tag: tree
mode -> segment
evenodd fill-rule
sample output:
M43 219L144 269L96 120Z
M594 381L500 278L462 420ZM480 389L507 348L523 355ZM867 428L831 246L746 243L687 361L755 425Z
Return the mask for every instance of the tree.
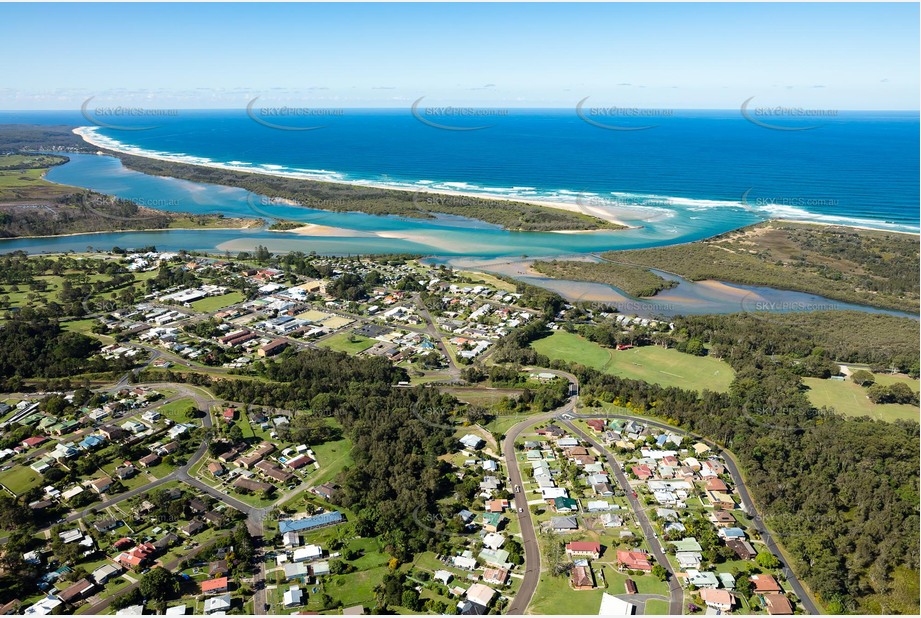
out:
M665 581L668 576L668 572L661 564L657 564L653 566L651 573L661 581Z
M415 611L419 610L419 595L417 591L413 589L407 589L402 593L401 605L406 608Z
M139 589L144 598L158 600L164 600L179 593L180 588L179 583L175 576L169 571L161 567L156 567L142 576L140 580Z
M861 369L854 372L851 377L852 381L860 386L867 387L871 385L875 382L875 376L869 371Z
M780 567L781 565L780 561L770 551L762 551L757 554L756 561L758 565L765 569L775 569Z
M747 598L751 597L753 590L753 583L746 574L741 577L736 578L735 590L740 594Z

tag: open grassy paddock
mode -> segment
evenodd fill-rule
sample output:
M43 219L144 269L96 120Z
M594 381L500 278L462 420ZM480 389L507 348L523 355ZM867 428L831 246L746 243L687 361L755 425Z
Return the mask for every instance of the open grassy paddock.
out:
M650 346L619 351L603 347L580 336L563 331L556 331L551 336L532 342L532 347L552 360L560 360L579 363L614 375L661 385L667 387L673 386L691 390L726 392L734 377L734 370L727 364L714 358L692 356L672 349Z

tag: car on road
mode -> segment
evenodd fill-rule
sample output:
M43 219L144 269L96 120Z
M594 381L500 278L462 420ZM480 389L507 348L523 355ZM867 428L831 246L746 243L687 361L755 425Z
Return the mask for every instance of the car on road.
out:
M637 493L638 492L634 491L633 490L632 495L635 498L637 498Z

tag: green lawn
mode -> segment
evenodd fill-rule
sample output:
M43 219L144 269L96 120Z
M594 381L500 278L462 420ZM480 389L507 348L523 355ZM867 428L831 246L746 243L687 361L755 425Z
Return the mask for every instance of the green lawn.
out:
M367 349L373 345L374 340L349 332L345 332L336 334L320 343L320 347L325 347L337 351L344 352L350 354L356 354Z
M569 584L569 578L565 576L555 578L545 571L541 576L539 583L527 610L528 614L558 614L562 612L569 614L597 615L601 602L602 595L605 590L601 589L578 591L572 589Z
M0 473L0 483L18 495L22 494L33 488L41 485L43 476L26 465L16 465L8 471Z
M219 296L214 296L205 298L191 303L191 307L197 311L204 312L216 311L241 302L245 299L242 293L238 292L233 292Z
M60 324L63 330L71 332L75 332L87 335L91 335L91 329L98 321L94 319L84 319L80 320L62 321Z
M827 406L846 416L869 416L874 419L887 421L904 420L919 421L919 411L918 407L906 404L875 404L867 398L865 389L849 380L842 381L813 378L804 378L803 382L808 388L807 394L811 403L818 407ZM883 384L888 384L897 381L894 376L880 376L876 379ZM917 381L912 381L916 384L909 384L917 390Z
M644 615L669 615L669 602L655 599L651 599L646 602Z
M309 477L309 482L316 485L332 480L342 471L344 467L351 466L353 462L352 453L352 444L350 440L344 439L317 445L311 447L320 466L313 475ZM332 423L336 422L331 418Z
M191 407L197 407L193 398L183 398L166 404L156 409L161 415L176 422L184 423L190 421L185 413Z
M674 386L691 390L708 390L726 393L735 373L728 364L714 358L694 356L656 346L649 346L621 351L605 348L578 335L562 331L556 331L551 336L532 342L532 347L552 360L559 360L579 363L614 375L661 385L667 387Z
M388 567L383 566L345 575L328 575L326 583L322 584L317 594L312 593L314 586L307 586L308 600L305 609L309 611L318 611L322 608L319 602L320 595L324 592L330 595L334 599L342 601L345 607L361 604L375 605L374 589L382 580L385 574L389 572Z

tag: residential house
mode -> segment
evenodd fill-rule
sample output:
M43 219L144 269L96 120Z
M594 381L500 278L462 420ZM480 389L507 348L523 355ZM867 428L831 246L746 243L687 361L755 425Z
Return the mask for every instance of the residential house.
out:
M794 614L791 602L783 594L775 593L763 594L764 607L769 615L790 615Z
M734 601L733 595L728 590L705 588L700 591L701 598L708 607L724 612L731 611Z
M307 565L302 562L291 562L283 565L285 576L288 581L294 580L296 579L305 581L309 576L309 570Z
M750 577L750 579L754 585L754 591L756 594L777 593L783 592L781 587L774 577L768 574L759 574Z
M98 494L101 494L109 490L113 483L112 479L109 477L103 477L89 482L90 487Z
M600 556L602 547L600 543L594 542L578 541L580 542L570 542L565 545L565 552L572 558L589 558L597 560Z
M181 533L187 536L192 536L205 529L205 526L203 522L197 519L193 519L185 526L180 528Z
M587 566L577 566L573 568L570 579L570 584L574 590L592 590L594 587L594 581L592 569Z
M736 539L726 540L727 547L734 551L739 559L746 560L754 559L757 555L757 553L749 542L745 540Z
M293 608L302 605L302 596L303 594L299 587L295 585L290 587L287 591L284 592L283 599L283 603L286 608Z
M204 605L204 613L208 615L220 612L226 613L231 607L231 596L228 592L222 595L210 597L205 600Z
M551 518L551 528L555 531L572 531L578 529L578 522L576 516L561 516Z
M214 578L225 577L228 573L228 565L227 560L223 559L210 562L208 572L208 577Z
M160 456L155 453L152 453L143 457L138 460L139 465L145 468L149 468L155 466L159 464L161 460Z
M208 580L201 583L201 591L205 594L220 594L228 591L228 578L226 576Z
M73 604L91 595L96 590L97 584L88 578L82 578L57 594L58 598L63 602L67 604Z
M618 565L621 570L638 570L651 572L653 567L648 554L642 551L637 551L617 550L616 556Z
M482 577L484 582L500 586L504 586L508 580L509 574L508 570L501 568L485 568Z
M490 603L497 593L495 590L483 584L475 583L467 589L465 595L467 600L484 608L488 608Z

